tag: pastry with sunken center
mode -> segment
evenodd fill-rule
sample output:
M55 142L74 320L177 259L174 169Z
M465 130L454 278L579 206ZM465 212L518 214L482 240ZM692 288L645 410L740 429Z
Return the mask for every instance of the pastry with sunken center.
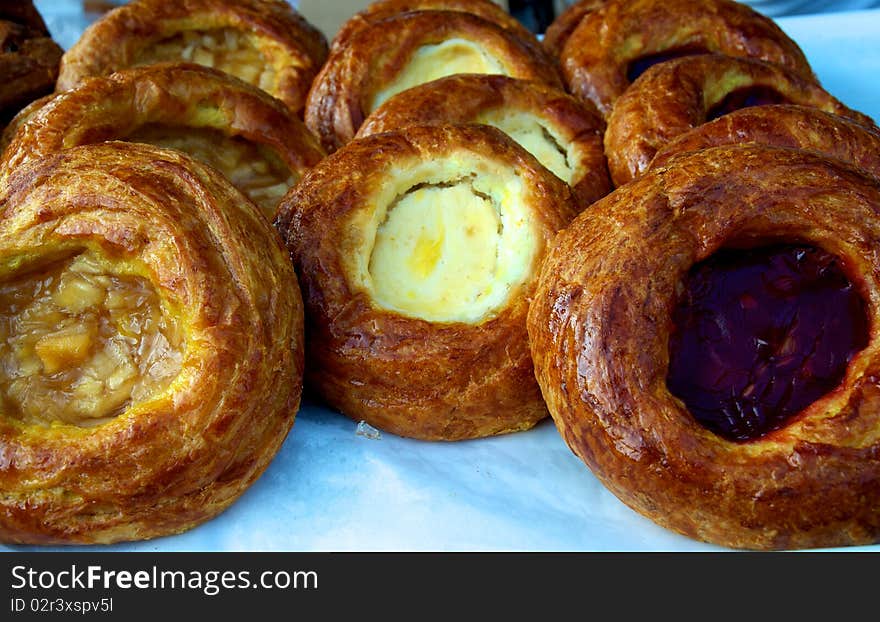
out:
M125 70L106 77L89 78L73 89L59 94L35 112L26 109L22 114L29 115L12 137L3 157L0 179L6 177L24 163L73 146L113 140L147 143L183 151L219 170L238 188L259 206L268 219L272 219L281 198L303 173L324 157L324 151L302 122L282 103L259 89L218 70L187 63L164 63Z
M867 116L848 108L814 82L806 80L775 65L760 61L712 54L707 54L671 60L652 67L639 77L616 102L609 118L604 140L611 175L615 185L619 186L639 176L648 166L658 150L671 140L708 121L719 118L733 111L754 106L789 103L814 107L849 118L867 127L874 127L873 121Z
M546 29L542 41L544 47L554 58L559 58L566 43L571 35L585 16L603 6L608 0L578 0L564 9Z
M880 541L880 388L876 380L880 375L880 274L876 244L880 231L880 182L836 160L805 151L754 145L712 147L680 156L601 199L560 234L544 265L527 323L537 376L549 409L564 440L604 484L627 505L665 527L697 539L733 548L792 549L866 544Z
M359 137L414 125L477 124L491 125L503 131L531 153L547 168L572 187L579 207L583 209L611 190L602 141L604 122L592 106L582 104L559 89L542 84L497 75L461 74L439 79L407 90L392 97L367 118L358 133Z
M0 126L5 125L22 108L34 100L51 92L55 84L63 51L52 39L39 13L34 7L31 0L14 2L0 1L0 76L4 77L0 89Z
M303 364L303 312L296 277L284 245L273 227L240 192L216 171L179 152L141 144L113 142L72 148L22 165L6 181L0 193L0 442L0 541L10 543L106 543L157 537L187 530L221 513L259 477L283 442L294 421L301 395Z
M495 23L523 40L535 46L540 45L536 37L515 18L498 4L490 0L378 0L346 21L340 28L333 39L330 48L334 49L346 46L357 32L366 26L391 16L412 11L435 10L457 11L472 14Z
M429 440L461 440L527 429L548 415L534 377L524 323L538 268L557 231L575 216L570 189L497 128L475 126L415 126L354 140L311 170L283 201L278 226L285 236L301 277L308 324L308 381L331 406L351 418L403 436Z
M393 96L409 88L449 75L464 73L495 74L542 82L561 87L558 71L552 59L537 46L532 46L494 23L468 13L448 11L416 11L392 16L365 26L343 47L334 50L315 81L309 94L305 117L307 126L318 136L326 150L332 152L352 139L366 117Z
M667 142L657 153L651 161L650 168L664 166L676 155L716 146L745 143L752 143L812 151L846 162L880 179L880 132L849 119L811 107L785 104L750 107L735 111L702 125Z
M715 53L739 57L755 58L780 65L807 80L815 79L802 50L771 20L746 5L730 0L608 0L604 6L585 15L566 42L560 57L563 75L569 92L582 99L592 101L606 117L616 100L638 76L651 66L677 57L702 53Z
M135 0L109 12L85 30L80 39L63 55L57 86L58 91L71 89L87 77L106 75L127 67L174 61L187 61L219 69L258 87L284 102L295 113L301 113L310 84L328 55L326 38L283 0L184 0L173 2L162 0Z

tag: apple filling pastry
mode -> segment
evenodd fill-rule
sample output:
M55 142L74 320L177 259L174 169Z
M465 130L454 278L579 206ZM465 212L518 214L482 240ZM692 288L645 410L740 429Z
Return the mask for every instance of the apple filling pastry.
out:
M87 252L37 271L17 276L0 284L0 396L4 412L28 424L49 424L60 422L86 427L103 423L124 411L129 404L144 401L167 388L180 371L184 347L181 330L165 311L159 295L145 278L133 275L110 274L99 259Z
M267 60L248 34L232 28L222 28L208 31L191 30L178 33L151 46L143 48L138 51L132 64L137 66L154 64L158 62L183 60L224 71L268 92L272 92L276 83L276 74L274 66Z
M237 137L227 136L218 130L207 128L175 127L152 124L140 128L125 139L132 142L141 142L182 151L205 163L217 168L240 190L257 204L269 218L273 216L279 201L287 191L298 179L298 175L288 167L271 148Z

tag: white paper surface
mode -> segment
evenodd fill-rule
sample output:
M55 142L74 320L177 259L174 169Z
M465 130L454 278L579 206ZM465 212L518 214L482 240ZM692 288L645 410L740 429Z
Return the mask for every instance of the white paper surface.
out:
M608 492L568 449L549 420L530 431L502 437L457 443L427 443L403 439L383 432L377 441L356 434L356 423L306 400L282 449L264 475L223 515L182 535L91 550L142 551L363 551L378 550L483 551L709 551L722 550L666 531L628 509ZM880 120L880 10L780 19L779 24L801 45L825 87L846 104ZM62 9L69 2L38 2L50 27L67 46L84 23ZM0 550L29 550L25 547L0 546ZM880 552L880 546L858 548Z

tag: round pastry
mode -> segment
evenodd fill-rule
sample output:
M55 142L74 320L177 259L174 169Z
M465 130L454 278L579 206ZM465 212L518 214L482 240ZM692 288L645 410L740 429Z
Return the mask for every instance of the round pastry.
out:
M585 15L566 43L560 58L563 74L570 92L582 99L592 101L604 115L608 116L615 101L644 70L656 63L680 56L713 52L731 56L755 58L778 64L806 79L813 79L811 68L799 47L771 20L743 4L729 0L609 0L604 6Z
M647 70L617 100L609 117L605 138L605 148L613 182L619 186L640 175L647 167L658 150L670 140L706 122L720 117L734 110L758 105L788 103L806 105L847 117L867 126L874 125L869 117L848 109L814 82L805 80L775 65L759 61L713 54L686 57L661 63Z
M611 190L602 141L604 122L592 106L587 107L557 88L498 75L460 74L436 80L407 90L389 99L366 119L358 132L359 137L414 125L475 124L491 125L503 131L531 153L546 167L573 188L579 206L586 207Z
M86 77L107 75L124 68L166 61L188 61L222 70L260 88L281 100L295 113L301 112L311 82L326 58L327 46L325 37L282 0L183 0L172 2L165 0L135 0L110 12L86 29L79 41L64 54L56 90L66 90L74 87Z
M0 74L4 78L0 87L0 126L6 123L23 107L35 99L45 95L53 90L59 69L59 64L63 51L51 38L39 14L30 1L0 9Z
M315 81L309 94L305 116L306 124L320 139L326 150L334 151L352 139L366 117L395 94L417 85L452 74L467 73L498 74L561 86L557 70L552 60L539 47L528 45L505 29L474 15L449 11L417 11L393 16L362 27L346 46L334 50ZM389 31L396 35L389 40Z
M539 45L536 37L515 18L495 2L491 0L377 0L345 22L337 32L331 44L331 50L346 46L355 34L366 26L391 16L411 11L432 10L458 11L472 14L494 23L533 45Z
M313 168L282 202L278 228L284 233L301 277L308 324L308 381L332 407L351 418L400 435L428 440L459 440L527 429L548 415L533 374L524 322L538 268L556 232L575 216L569 188L516 143L494 127L478 126L412 127L355 140Z
M528 324L537 377L561 436L602 482L625 503L661 525L694 538L735 548L788 549L869 543L880 539L880 391L877 379L880 375L880 274L875 240L880 239L880 183L837 161L803 151L747 145L712 148L679 156L669 166L652 170L593 205L561 233L543 267Z
M24 162L74 146L112 140L147 143L180 150L218 169L261 208L269 219L273 218L280 199L305 171L324 157L323 150L302 122L281 103L257 88L218 70L187 63L162 63L121 71L106 77L89 78L74 89L59 94L25 121L13 137L4 155L3 176L14 170Z
M302 305L293 268L280 237L247 199L215 171L178 152L138 144L108 143L72 148L16 169L0 193L0 370L0 541L22 543L100 543L149 538L184 531L222 512L262 473L290 430L300 401L303 365Z
M546 29L542 41L544 47L554 58L559 58L568 39L585 16L603 6L608 0L578 0L572 4L568 5L553 21Z
M880 179L880 133L846 118L810 107L781 104L752 107L735 111L702 125L671 140L661 147L652 160L649 168L664 166L675 155L716 146L743 143L756 143L765 145L809 150L844 161Z

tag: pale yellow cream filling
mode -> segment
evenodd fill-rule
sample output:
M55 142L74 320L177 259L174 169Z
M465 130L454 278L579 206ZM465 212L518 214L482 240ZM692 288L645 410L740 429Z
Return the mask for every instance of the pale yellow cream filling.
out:
M458 322L477 324L494 316L504 307L513 292L531 277L540 246L540 238L524 199L525 189L520 179L509 169L469 154L458 158L419 163L410 168L393 170L383 192L355 227L362 237L352 267L352 280L367 290L375 306L431 322Z
M405 90L421 84L447 76L462 73L497 74L509 75L509 73L499 60L487 54L481 47L470 41L458 38L453 38L438 44L425 45L417 49L407 64L397 75L393 81L375 95L368 112L372 112L391 97Z
M502 131L527 150L543 165L566 183L574 183L575 170L570 164L572 156L570 146L553 133L551 127L544 121L529 113L501 108L489 111L481 115L475 122L496 127Z

